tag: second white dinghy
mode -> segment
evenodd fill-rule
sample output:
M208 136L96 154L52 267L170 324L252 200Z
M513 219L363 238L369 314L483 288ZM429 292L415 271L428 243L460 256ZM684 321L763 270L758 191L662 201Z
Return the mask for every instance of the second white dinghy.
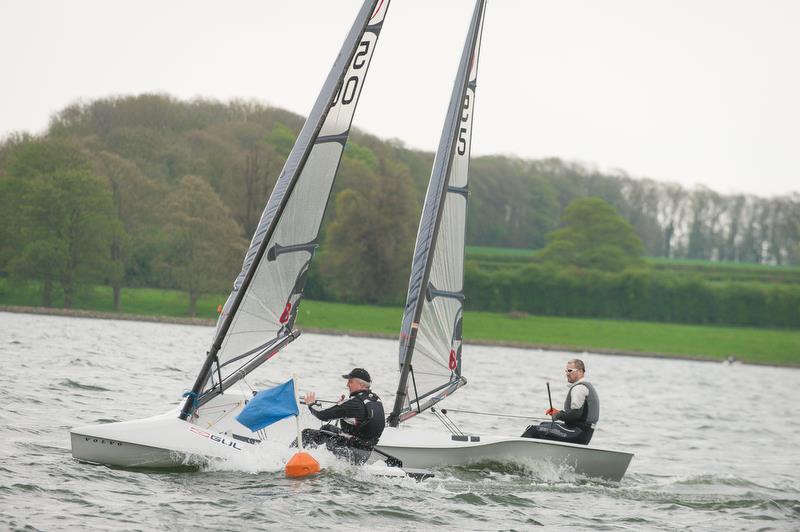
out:
M584 475L618 481L622 478L633 456L629 453L553 441L498 435L465 435L443 417L448 433L408 429L404 422L429 409L467 383L462 371L462 325L464 294L463 280L469 160L481 33L486 1L478 0L472 17L433 166L419 226L400 337L400 376L393 410L376 449L396 457L407 467L421 468L459 465L489 461L546 461L558 466L565 465Z
M633 456L632 453L561 442L509 436L455 433L405 428L394 430L386 429L379 445L379 449L401 460L404 467L431 469L444 466L466 466L472 464L496 462L511 462L527 466L538 463L545 463L558 468L565 467L579 474L614 481L622 479Z

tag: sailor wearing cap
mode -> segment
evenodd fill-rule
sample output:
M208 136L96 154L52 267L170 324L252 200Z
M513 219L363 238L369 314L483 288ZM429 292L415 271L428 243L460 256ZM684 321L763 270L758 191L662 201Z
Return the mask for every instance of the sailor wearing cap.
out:
M314 392L307 393L304 399L312 415L323 421L340 420L341 429L331 424L323 425L319 430L305 429L302 434L304 445L319 445L324 443L329 450L341 458L345 458L355 463L363 463L379 440L385 425L385 414L380 398L370 390L371 378L368 372L362 368L355 368L341 377L347 379L347 386L350 393L349 398L332 407L322 410L316 409L316 396Z

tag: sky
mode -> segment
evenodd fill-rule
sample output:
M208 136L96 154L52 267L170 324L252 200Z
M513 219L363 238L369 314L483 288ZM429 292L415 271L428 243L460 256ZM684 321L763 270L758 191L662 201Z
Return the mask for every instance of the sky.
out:
M529 158L558 157L604 171L710 188L726 194L743 192L766 197L800 191L800 0L488 0L479 66L472 155L503 154ZM158 91L182 99L253 100L307 115L362 1L358 0L114 0L2 0L0 10L0 139L12 132L44 133L50 116L73 102ZM399 139L408 147L433 151L436 147L474 0L392 0L354 120L355 127L383 138Z

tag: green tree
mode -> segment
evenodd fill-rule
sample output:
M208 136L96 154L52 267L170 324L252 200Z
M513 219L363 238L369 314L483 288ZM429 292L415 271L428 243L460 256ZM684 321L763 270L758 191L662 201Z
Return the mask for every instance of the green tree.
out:
M406 167L381 159L379 166L380 176L367 170L362 162L353 162L354 166L361 166L363 180L358 189L348 188L337 194L335 204L335 217L327 229L323 255L320 259L320 269L328 288L342 300L371 303L396 302L402 300L408 278L418 213L411 177Z
M545 235L555 228L561 209L556 190L547 179L536 173L528 162L508 157L493 156L478 158L470 164L470 188L471 192L467 225L467 239L472 244L535 249L543 247L546 241Z
M280 172L285 159L269 141L269 131L258 123L231 122L216 127L206 133L211 138L206 142L197 142L203 149L197 156L209 159L208 170L204 175L214 178L215 188L231 211L237 222L243 227L244 235L250 237L254 233L265 205Z
M377 158L369 148L362 146L353 141L349 141L346 146L345 153L349 158L360 161L366 165L370 170L375 171L378 169L378 162Z
M573 201L567 208L563 217L565 227L548 234L548 244L541 253L540 258L543 262L609 271L619 271L630 266L640 266L644 264L642 257L644 246L631 225L617 213L611 205L596 196Z
M91 282L102 282L109 273L110 265L109 253L111 236L119 225L113 211L108 184L94 173L86 155L74 141L59 139L41 139L25 138L11 144L4 151L3 206L4 236L0 251L3 257L0 262L10 273L19 278L37 280L43 283L42 305L52 306L54 286L59 283L64 290L64 307L72 307L78 285Z
M287 157L295 143L296 136L289 127L280 122L276 123L269 136L269 141L283 158Z
M18 200L15 180L11 176L0 173L0 273L8 273L8 264L19 250L20 240L19 221L18 217L14 215Z
M103 282L112 267L110 253L112 237L119 228L119 223L114 213L111 195L107 182L102 178L88 173L70 170L21 181L18 186L23 190L18 196L20 202L17 211L20 221L20 229L24 242L19 254L11 261L11 270L20 277L38 280L44 282L43 305L52 305L52 286L58 282L63 289L63 307L72 308L77 288L81 284Z
M164 187L149 179L140 172L137 166L113 153L101 152L94 156L94 165L96 172L106 178L110 187L115 213L120 222L112 233L110 256L111 264L108 275L108 282L112 285L114 310L119 311L121 307L121 293L123 285L131 281L132 267L139 259L136 252L158 232L164 217L161 211L161 199L164 195Z
M201 177L185 175L168 199L169 216L166 228L167 242L169 249L165 254L165 262L178 286L189 292L189 314L195 317L197 301L201 295L228 288L240 265L248 242L241 237L241 229L233 220L228 210L210 185Z

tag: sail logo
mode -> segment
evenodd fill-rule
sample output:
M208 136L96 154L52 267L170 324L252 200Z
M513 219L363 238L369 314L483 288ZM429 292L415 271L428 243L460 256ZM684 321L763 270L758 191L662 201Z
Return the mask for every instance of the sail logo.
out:
M195 434L219 443L226 446L231 447L238 450L243 450L238 446L236 441L228 440L223 437L202 430L192 426L189 427L189 431Z
M382 8L385 1L386 0L380 0L380 1L374 10L370 17L370 23L378 15Z
M124 444L121 442L99 438L85 437L85 441L94 443L105 444L115 446L121 446Z
M287 302L284 309L282 314L279 319L280 324L284 324L288 321L289 317L289 313L292 307L292 306L291 302Z

